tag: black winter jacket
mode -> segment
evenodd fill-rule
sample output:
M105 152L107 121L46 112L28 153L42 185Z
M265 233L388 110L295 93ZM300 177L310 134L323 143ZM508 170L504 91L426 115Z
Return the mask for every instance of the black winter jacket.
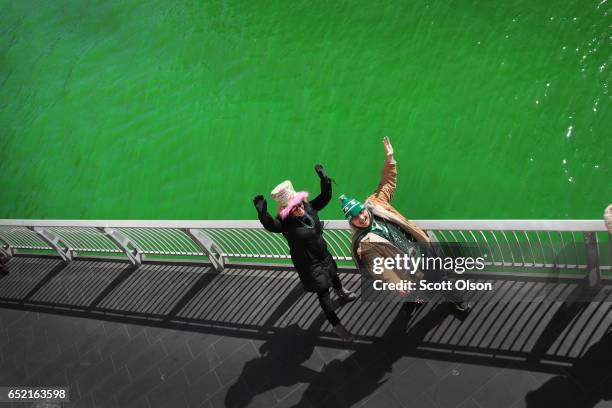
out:
M258 218L266 230L275 233L282 233L288 243L292 260L305 290L311 292L327 290L331 287L331 279L337 272L337 266L330 253L323 237L323 225L318 216L318 211L322 210L330 201L332 194L331 180L325 177L321 182L321 193L313 200L304 202L304 209L314 222L312 227L307 225L307 217L299 218L289 214L283 221L279 215L274 218L267 212L258 212Z

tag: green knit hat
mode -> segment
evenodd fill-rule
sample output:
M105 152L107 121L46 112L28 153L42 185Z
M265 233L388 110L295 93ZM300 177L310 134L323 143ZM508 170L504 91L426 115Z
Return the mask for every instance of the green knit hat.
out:
M345 217L348 220L358 215L365 207L362 203L356 200L357 199L350 198L343 194L339 198L341 207Z

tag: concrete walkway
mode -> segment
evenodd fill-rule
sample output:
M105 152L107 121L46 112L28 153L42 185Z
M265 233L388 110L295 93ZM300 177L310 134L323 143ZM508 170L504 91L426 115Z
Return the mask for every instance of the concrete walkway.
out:
M66 266L54 258L18 257L8 262L8 274L0 275L0 386L70 386L71 400L65 407L390 407L433 408L612 407L612 294L608 286L591 294L593 302L516 302L539 293L557 291L568 299L585 290L580 282L555 283L521 279L491 280L497 289L490 294L473 294L474 311L466 318L452 314L445 303L430 303L407 315L399 305L356 302L337 308L343 323L358 337L353 344L344 344L333 335L313 295L303 293L294 271L279 269L229 269L219 274L204 266L181 264L145 264L136 270L122 262L78 260ZM341 277L350 288L359 288L358 275L349 272ZM62 406L54 403L22 404L12 406Z

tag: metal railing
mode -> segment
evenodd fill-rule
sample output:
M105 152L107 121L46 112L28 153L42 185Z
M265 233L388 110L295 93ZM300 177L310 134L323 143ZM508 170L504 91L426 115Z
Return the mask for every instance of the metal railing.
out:
M4 259L23 253L57 253L68 263L76 256L87 256L105 254L123 254L134 264L140 265L145 257L207 257L216 269L221 270L228 259L247 260L266 260L290 263L289 249L282 235L269 233L257 221L241 220L187 221L142 221L56 220L28 220L0 219L0 254ZM595 220L422 220L414 222L439 242L465 245L467 251L476 250L487 254L487 265L503 267L581 269L600 275L602 271L611 271L611 240L603 221ZM347 221L325 221L325 239L334 258L340 261L352 261L350 231Z

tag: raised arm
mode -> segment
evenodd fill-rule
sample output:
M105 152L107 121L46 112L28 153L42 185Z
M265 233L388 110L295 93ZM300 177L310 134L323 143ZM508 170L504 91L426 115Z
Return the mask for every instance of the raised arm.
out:
M396 164L393 154L393 148L388 137L386 135L383 141L386 154L386 158L384 163L380 182L376 190L371 196L375 197L388 203L392 198L396 188L397 173Z
M320 185L321 191L319 195L310 201L311 206L317 211L321 211L329 202L332 196L332 186L331 180L327 175L322 165L318 164L315 166L315 170L320 178Z
M282 232L281 222L278 218L274 218L268 213L267 208L267 203L261 194L254 198L253 202L257 210L258 214L258 218L265 229L269 231L274 233L278 233Z

